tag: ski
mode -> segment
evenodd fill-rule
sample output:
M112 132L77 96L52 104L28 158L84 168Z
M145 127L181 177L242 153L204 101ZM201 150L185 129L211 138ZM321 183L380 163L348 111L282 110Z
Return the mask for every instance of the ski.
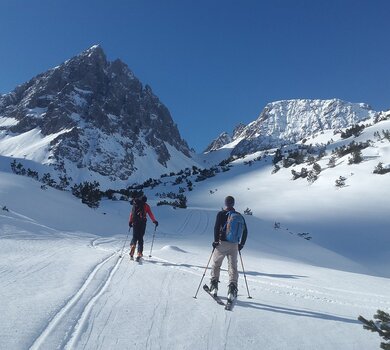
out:
M203 286L203 290L208 294L220 305L225 305L225 304L218 296L214 296L211 292L208 286L206 284Z

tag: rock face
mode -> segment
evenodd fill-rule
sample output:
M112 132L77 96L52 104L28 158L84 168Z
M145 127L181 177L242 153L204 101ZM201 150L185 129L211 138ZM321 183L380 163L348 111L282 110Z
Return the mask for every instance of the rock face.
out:
M247 154L266 149L278 147L282 145L295 143L318 132L325 130L345 128L364 120L375 116L379 113L374 111L367 104L346 102L338 99L326 100L314 100L301 99L297 100L289 100L279 101L267 104L257 119L246 126L240 124L234 131L232 136L226 133L224 133L209 146L208 151L216 150L232 142L232 154ZM222 135L226 136L221 139Z
M191 163L191 152L187 144L181 137L177 127L173 121L169 111L153 93L150 87L142 85L125 63L118 59L112 62L108 61L101 47L97 44L79 55L17 87L14 91L0 97L0 143L2 138L29 133L33 130L38 130L42 140L50 140L44 152L47 152L44 162L52 164L58 171L65 172L72 166L87 172L93 172L109 178L113 181L117 179L124 180L138 172L144 172L138 176L145 178L157 175L155 171L174 170L169 168L169 160L178 154L186 162ZM26 159L36 159L35 155L26 146L25 155ZM150 174L145 174L146 165L149 161L153 162Z

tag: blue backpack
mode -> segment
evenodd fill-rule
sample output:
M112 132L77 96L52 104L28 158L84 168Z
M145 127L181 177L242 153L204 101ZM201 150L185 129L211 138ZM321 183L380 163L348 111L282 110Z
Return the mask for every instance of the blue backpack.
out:
M244 219L240 213L233 211L226 212L228 217L227 221L223 229L226 233L226 240L233 243L239 243L239 242L244 231L245 223Z

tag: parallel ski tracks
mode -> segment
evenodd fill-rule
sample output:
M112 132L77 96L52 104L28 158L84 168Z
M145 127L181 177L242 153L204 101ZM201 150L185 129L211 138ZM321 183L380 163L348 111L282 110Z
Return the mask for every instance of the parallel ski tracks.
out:
M105 292L118 268L123 258L119 258L117 252L115 252L97 264L87 276L80 288L76 292L55 314L31 346L29 350L48 349L73 349L83 332L85 323L91 310L98 300ZM117 257L113 265L111 261Z

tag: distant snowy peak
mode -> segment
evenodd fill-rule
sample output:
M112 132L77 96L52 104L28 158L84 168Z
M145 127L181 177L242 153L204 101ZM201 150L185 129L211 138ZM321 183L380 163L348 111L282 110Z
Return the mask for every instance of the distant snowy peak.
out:
M100 45L95 45L80 54L22 84L10 93L0 96L0 154L8 156L17 156L29 159L43 159L42 153L46 153L46 163L52 164L63 173L73 168L72 175L79 178L80 172L89 175L90 172L107 177L112 181L120 180L125 181L130 177L148 178L192 164L191 151L186 142L182 139L169 111L147 85L143 86L126 64L120 60L108 61L104 52ZM37 147L28 146L28 137L20 137L33 132L37 139L41 138L39 151L41 154L37 157ZM26 141L22 147L16 139L12 150L12 136ZM49 135L57 135L53 140ZM184 162L177 160L178 155ZM45 140L51 141L43 145Z
M226 132L223 132L214 140L212 142L205 150L204 152L208 152L212 151L217 150L230 143L233 141L231 136Z
M298 100L286 100L268 103L257 119L244 127L236 128L231 138L231 146L233 154L245 154L252 153L259 150L277 147L281 145L295 143L318 132L331 129L340 129L379 115L369 105L362 103L352 103L343 101L338 99L322 100L296 99ZM222 146L229 147L229 143L226 143ZM214 150L219 149L214 147Z

